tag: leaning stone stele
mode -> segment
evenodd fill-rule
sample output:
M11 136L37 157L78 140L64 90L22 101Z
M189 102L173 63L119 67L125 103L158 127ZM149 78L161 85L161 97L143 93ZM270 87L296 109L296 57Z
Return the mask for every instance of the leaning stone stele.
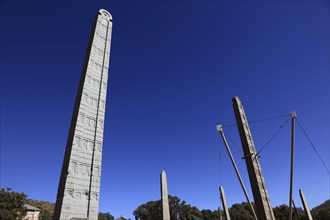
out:
M64 157L53 219L56 220L76 220L80 219L97 220L100 189L100 183L102 163L102 150L105 112L108 75L110 52L110 47L112 28L112 17L110 13L101 8L96 16L87 50L73 113Z

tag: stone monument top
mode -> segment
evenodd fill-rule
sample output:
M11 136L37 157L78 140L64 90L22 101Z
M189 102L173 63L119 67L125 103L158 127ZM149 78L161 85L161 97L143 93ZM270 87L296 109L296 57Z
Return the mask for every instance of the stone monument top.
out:
M99 13L101 16L103 18L108 21L112 21L112 16L108 11L104 9L101 9L100 8Z

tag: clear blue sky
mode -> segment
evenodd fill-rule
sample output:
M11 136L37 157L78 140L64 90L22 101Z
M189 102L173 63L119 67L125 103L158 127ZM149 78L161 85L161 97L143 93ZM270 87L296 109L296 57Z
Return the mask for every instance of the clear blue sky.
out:
M240 96L249 121L287 114L293 110L297 111L298 118L329 168L329 1L202 1L161 2L107 1L1 1L1 60L1 187L10 187L19 192L25 192L33 199L55 202L59 179L74 102L93 19L101 7L113 14L113 27L104 144L100 202L100 211L109 212L116 216L133 217L132 212L142 203L160 198L159 174L163 168L167 173L169 193L177 196L200 209L216 209L219 205L218 187L220 183L224 186L229 205L246 201L215 126L219 123L226 124L236 123L230 98ZM303 190L311 208L329 199L329 175L297 126L294 195L296 205L301 206L298 189ZM261 155L260 161L272 205L287 204L289 199L290 124L287 124ZM258 150L287 118L279 119L251 125L251 130ZM232 140L231 147L247 188L250 189L245 165L240 153L232 143L240 144L237 130L234 126L224 131ZM219 167L219 148L221 156L221 162Z

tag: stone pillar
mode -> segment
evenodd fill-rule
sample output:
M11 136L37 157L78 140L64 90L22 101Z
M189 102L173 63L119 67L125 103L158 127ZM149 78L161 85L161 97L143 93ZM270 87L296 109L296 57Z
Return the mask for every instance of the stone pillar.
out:
M225 215L225 219L227 220L231 220L230 217L229 210L228 208L226 199L223 187L221 187L223 186L219 187L221 197L222 205L223 203L223 208Z
M168 195L167 183L166 174L164 170L161 173L160 177L161 183L161 202L162 214L163 220L170 220L169 202Z
M103 136L107 88L110 51L110 47L112 28L112 16L105 10L101 9L96 16L86 54L82 73L76 99L67 142L60 179L57 196L53 219L58 220L86 219L91 220L97 220L98 216L98 208L100 188Z
M259 162L259 158L256 151L250 130L247 119L245 114L244 109L239 98L235 97L232 99L235 116L244 154L244 159L245 159L250 181L251 186L256 208L256 213L259 220L275 220L275 218L266 187Z

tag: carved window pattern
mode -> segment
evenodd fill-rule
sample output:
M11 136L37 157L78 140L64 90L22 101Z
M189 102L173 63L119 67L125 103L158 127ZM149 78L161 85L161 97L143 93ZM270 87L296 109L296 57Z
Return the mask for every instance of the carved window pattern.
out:
M93 143L95 143L91 140L88 140L78 136L75 136L75 144L76 144L80 147L81 147L91 150L93 149ZM102 151L102 142L96 142L96 150Z
M79 121L83 124L88 126L91 127L95 128L96 124L96 119L93 118L89 116L86 116L82 113L81 112L78 116L78 121ZM104 121L102 120L98 120L98 127L102 128L103 130L104 126ZM102 106L102 103L101 104Z

